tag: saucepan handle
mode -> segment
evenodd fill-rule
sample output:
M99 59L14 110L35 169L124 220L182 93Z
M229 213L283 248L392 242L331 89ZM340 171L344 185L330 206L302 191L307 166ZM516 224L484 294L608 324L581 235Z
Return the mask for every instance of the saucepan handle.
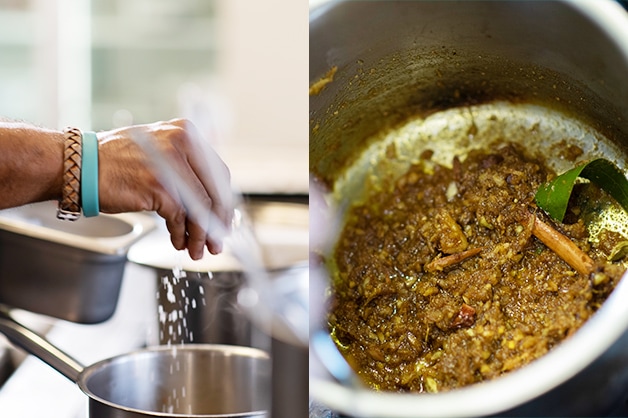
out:
M10 342L31 354L37 357L75 383L77 383L80 374L84 368L81 364L39 335L18 322L12 317L10 308L0 305L0 332L8 338Z

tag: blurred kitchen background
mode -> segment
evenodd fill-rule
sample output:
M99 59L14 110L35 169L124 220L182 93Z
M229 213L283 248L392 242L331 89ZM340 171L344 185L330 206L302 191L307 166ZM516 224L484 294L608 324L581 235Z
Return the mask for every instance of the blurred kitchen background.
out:
M245 200L302 205L292 226L281 225L285 248L307 248L308 154L307 70L308 2L297 0L0 0L0 118L23 120L41 126L60 129L68 125L95 131L180 117L190 118L230 167L234 187L245 195ZM86 364L159 341L157 315L159 287L154 267L128 262L125 270L117 310L111 319L98 325L80 325L25 311L15 312L19 319ZM0 416L24 418L47 416L79 418L86 417L86 397L74 385L42 362L13 349L0 335ZM290 371L291 402L303 401L303 417L306 413L307 375L298 375L308 365L303 350L292 350L292 345L272 340L273 356L287 362L282 369ZM281 413L282 399L273 399L277 416L294 416L294 406Z
M182 116L194 119L231 167L235 184L245 192L307 194L307 64L307 1L180 0L0 0L0 115L55 128L78 126L85 130L99 130L136 123L145 123Z

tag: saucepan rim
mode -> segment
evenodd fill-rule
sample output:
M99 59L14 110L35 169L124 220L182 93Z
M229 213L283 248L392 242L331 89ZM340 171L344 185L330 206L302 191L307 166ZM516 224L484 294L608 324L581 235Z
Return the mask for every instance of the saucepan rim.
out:
M209 418L265 416L269 411L263 410L257 410L238 413L216 414L183 414L144 410L121 405L97 395L88 388L88 382L90 377L99 372L120 362L129 361L148 355L164 355L173 356L182 353L198 352L203 353L218 352L233 356L247 357L253 359L270 360L269 354L263 350L251 347L220 344L182 344L180 345L164 345L148 347L100 361L85 367L78 377L77 384L84 394L91 399L109 407L122 411L159 417L188 417Z

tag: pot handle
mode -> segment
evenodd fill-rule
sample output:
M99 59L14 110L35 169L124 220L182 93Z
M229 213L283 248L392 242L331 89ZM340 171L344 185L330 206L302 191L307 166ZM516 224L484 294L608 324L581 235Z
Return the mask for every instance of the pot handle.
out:
M56 370L74 383L78 383L78 379L80 374L84 368L81 364L36 333L32 331L15 320L11 315L11 311L7 306L0 305L0 332L8 338L10 342L24 350L30 354L35 356Z

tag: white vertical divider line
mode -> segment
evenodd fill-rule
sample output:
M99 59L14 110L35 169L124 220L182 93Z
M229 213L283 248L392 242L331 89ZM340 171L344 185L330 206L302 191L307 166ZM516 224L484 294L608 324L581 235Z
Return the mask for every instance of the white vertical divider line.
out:
M91 50L92 46L91 31L91 2L84 0L56 0L57 6L56 14L57 28L57 92L58 96L57 127L74 126L84 130L91 129L92 94L91 87L92 75Z
M58 22L56 18L57 12L57 0L35 0L31 3L35 29L33 51L33 59L35 75L35 80L40 96L37 102L37 114L41 115L39 120L30 121L48 127L56 127L58 120L58 69L57 60L58 56L57 27Z

